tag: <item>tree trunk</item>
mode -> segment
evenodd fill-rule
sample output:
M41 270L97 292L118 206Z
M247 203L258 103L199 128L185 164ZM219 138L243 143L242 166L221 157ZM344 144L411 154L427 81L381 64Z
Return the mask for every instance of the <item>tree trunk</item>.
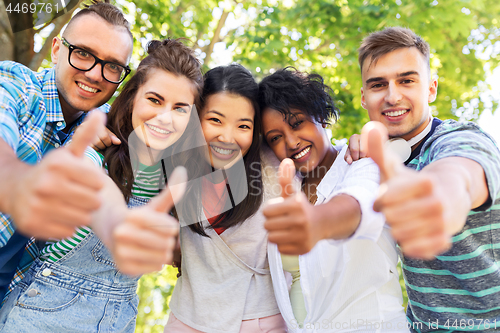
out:
M6 10L4 1L0 0L0 46L1 44L0 51L0 61L7 60L14 60L14 38Z

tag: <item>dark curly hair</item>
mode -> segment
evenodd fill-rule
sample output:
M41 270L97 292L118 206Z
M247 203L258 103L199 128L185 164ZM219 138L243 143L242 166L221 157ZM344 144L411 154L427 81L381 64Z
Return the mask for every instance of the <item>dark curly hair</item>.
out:
M266 108L271 108L279 112L290 122L293 115L291 110L296 109L305 112L317 123L329 125L332 120L337 121L339 116L339 111L334 102L334 94L332 89L324 83L322 76L313 73L309 74L301 72L292 67L286 67L264 78L259 85L259 104L262 111Z

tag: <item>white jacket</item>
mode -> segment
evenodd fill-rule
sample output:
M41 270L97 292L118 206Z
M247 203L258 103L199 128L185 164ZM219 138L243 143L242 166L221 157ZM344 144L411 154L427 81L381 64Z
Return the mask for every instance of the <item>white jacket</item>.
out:
M282 266L280 254L275 244L268 244L268 254L275 295L281 312L290 332L304 333L308 332L409 332L406 328L406 319L402 305L402 295L396 268L398 258L394 241L385 225L383 215L373 211L372 206L378 190L379 172L373 160L366 158L358 161L349 166L344 160L345 146L337 157L334 163L317 188L317 200L316 204L320 204L339 194L347 194L355 198L361 205L362 217L360 224L353 236L348 239L339 241L331 240L322 240L307 254L299 256L300 274L300 282L305 301L307 315L301 330L294 317L288 293L288 284Z

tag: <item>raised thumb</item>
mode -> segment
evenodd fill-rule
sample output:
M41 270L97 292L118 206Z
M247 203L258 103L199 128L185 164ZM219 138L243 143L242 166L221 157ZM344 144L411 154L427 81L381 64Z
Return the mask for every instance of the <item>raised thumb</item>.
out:
M295 189L293 185L293 181L295 174L295 166L293 161L289 158L285 158L280 164L278 173L279 177L279 182L281 189L281 197L286 198L291 196L295 193Z
M150 201L149 206L158 212L168 212L172 209L174 205L180 201L184 194L186 188L187 182L187 171L184 167L180 166L175 168L169 178L167 187L157 196Z
M382 123L373 121L368 123L363 127L361 140L363 145L367 148L368 154L378 166L380 170L381 183L387 181L395 175L397 166L400 164L398 157L388 149L385 143L388 139L388 133L386 128Z
M68 147L72 154L77 157L82 157L87 147L91 145L98 137L98 133L104 128L106 119L106 115L100 111L92 111L87 115L85 120L78 128L75 132L72 140Z

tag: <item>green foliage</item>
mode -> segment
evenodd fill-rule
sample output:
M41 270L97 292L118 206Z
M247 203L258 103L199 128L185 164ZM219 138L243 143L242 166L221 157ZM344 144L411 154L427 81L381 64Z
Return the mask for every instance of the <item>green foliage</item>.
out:
M438 99L433 104L433 113L442 118L460 117L475 120L485 106L479 95L490 88L483 82L500 61L500 33L499 24L500 2L496 0L388 0L242 0L238 1L192 0L140 0L132 2L122 0L119 4L133 22L132 32L135 38L133 66L145 55L143 48L152 38L183 38L196 50L206 69L227 61L214 58L213 51L215 46L231 55L229 59L241 63L251 70L259 79L281 67L293 66L300 70L320 73L334 90L341 113L341 120L333 126L334 139L346 138L359 131L368 118L360 99L361 78L357 57L357 50L363 38L371 32L390 26L403 26L411 28L431 44L431 65L433 73L439 77ZM160 332L166 321L168 302L175 279L174 271L168 269L161 273L143 277L139 288L140 304L137 332ZM493 111L497 106L495 99L490 107ZM404 291L405 305L408 299Z
M281 67L292 66L305 71L314 71L324 76L335 92L341 112L340 122L333 127L334 137L339 139L358 132L369 117L360 105L360 93L361 83L357 55L357 50L363 37L369 33L390 26L409 26L431 44L431 68L439 78L438 100L433 104L433 113L442 118L457 118L476 119L485 106L479 95L490 88L484 83L485 77L498 65L500 58L498 47L500 40L499 18L500 2L493 0L418 0L412 1L350 0L272 0L224 1L204 0L168 1L140 0L135 2L121 1L121 5L133 22L133 32L136 42L134 54L135 65L144 54L143 47L151 38L181 37L198 52L201 60L206 60L205 70L220 63L212 58L214 43L231 55L233 60L247 66L259 79ZM221 22L223 27L219 34L216 28L224 12L229 12L229 16ZM489 107L494 110L497 105L495 99Z
M346 138L359 131L368 118L360 103L361 78L357 59L357 50L363 38L371 32L390 26L403 26L411 28L431 44L431 68L439 80L438 99L433 104L433 113L442 118L457 118L476 119L485 107L495 110L499 97L490 105L480 98L480 94L489 89L484 80L500 63L500 16L500 2L496 0L293 0L142 0L134 1L118 0L116 4L124 10L132 24L132 31L135 38L134 52L131 67L135 68L145 54L144 48L150 39L182 38L197 51L205 69L230 61L236 61L248 67L259 79L281 67L293 66L300 70L320 73L333 89L341 114L340 122L333 126L334 139ZM143 276L138 291L141 299L136 332L162 332L168 311L168 303L175 280L175 269L168 267L160 273ZM221 59L220 53L229 55Z
M140 301L138 311L136 332L145 333L162 333L165 325L168 319L170 297L176 282L177 269L166 265L162 271L145 275L139 281L138 293Z
M478 98L480 93L488 88L482 81L486 78L485 64L495 69L500 59L500 53L492 53L494 43L500 43L500 30L496 27L500 5L499 1L487 0L466 1L444 0L431 2L427 0L406 1L352 0L321 0L315 1L298 0L293 1L281 1L272 6L261 8L258 17L259 23L248 29L240 36L233 36L231 42L237 46L234 59L253 69L257 67L263 68L264 75L276 68L291 65L301 70L317 72L325 77L335 91L341 111L341 121L334 128L334 137L342 138L359 131L368 118L360 103L361 80L357 58L357 50L363 37L369 33L390 26L403 26L411 28L429 42L432 49L431 68L439 77L439 89L438 98L433 107L434 114L444 118L453 118L460 116L471 119L477 118L483 107ZM479 57L482 50L484 54Z

